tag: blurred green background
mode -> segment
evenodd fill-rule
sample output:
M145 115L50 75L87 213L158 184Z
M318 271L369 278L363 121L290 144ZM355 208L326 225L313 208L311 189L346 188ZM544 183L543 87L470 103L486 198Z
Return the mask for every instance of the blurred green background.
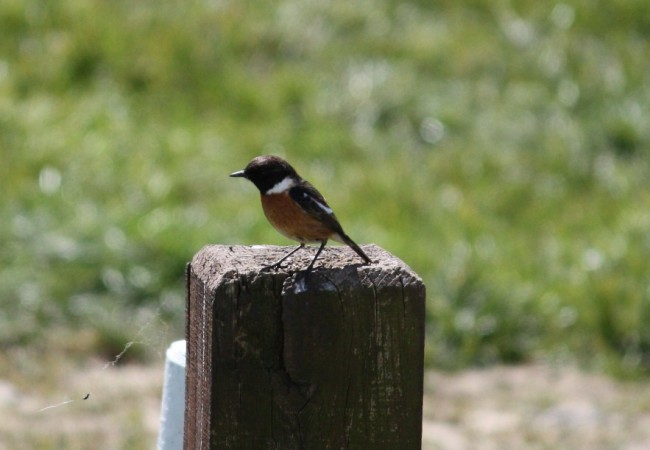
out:
M0 331L1 359L24 368L30 355L63 354L69 359L112 358L131 340L138 341L124 357L145 361L184 333L183 265L206 243L290 245L264 221L254 186L227 178L259 153L283 155L326 196L352 238L361 243L373 242L398 255L424 278L428 293L427 363L449 369L502 362L565 361L624 375L648 373L650 363L650 3L646 0L539 2L519 0L448 2L370 0L200 1L4 0L0 5ZM0 361L0 377L13 369Z

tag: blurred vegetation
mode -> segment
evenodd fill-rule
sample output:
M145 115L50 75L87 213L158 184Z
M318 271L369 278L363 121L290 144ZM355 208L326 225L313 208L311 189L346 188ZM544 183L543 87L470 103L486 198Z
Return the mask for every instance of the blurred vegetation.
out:
M423 277L428 289L428 363L447 368L544 359L571 361L624 374L647 372L650 368L650 57L650 3L645 0L538 2L519 0L447 2L371 0L201 1L4 0L0 6L0 218L0 341L10 356L25 348L113 356L140 331L166 328L175 339L184 333L183 271L185 263L206 243L289 244L264 221L254 188L226 177L258 153L284 155L328 197L349 234L360 243L375 242L402 258Z

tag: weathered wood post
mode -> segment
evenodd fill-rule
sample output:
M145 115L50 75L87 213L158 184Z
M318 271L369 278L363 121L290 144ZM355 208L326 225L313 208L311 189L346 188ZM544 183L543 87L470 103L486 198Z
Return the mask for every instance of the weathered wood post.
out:
M187 365L184 446L186 450L209 449L421 449L425 288L420 278L400 260L375 245L363 248L376 263L367 266L347 247L328 247L321 255L313 272L307 276L304 271L315 251L301 250L290 259L290 268L279 271L261 271L262 267L284 255L287 247L254 247L214 245L206 247L196 254L188 268L187 291Z

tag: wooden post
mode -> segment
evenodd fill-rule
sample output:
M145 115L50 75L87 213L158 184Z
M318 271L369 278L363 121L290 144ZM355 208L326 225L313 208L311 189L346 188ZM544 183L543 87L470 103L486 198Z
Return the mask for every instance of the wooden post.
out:
M280 258L290 247L207 246L196 254L188 268L187 289L187 365L184 446L186 450L211 449L421 449L425 287L419 277L400 260L375 245L363 247L376 264L363 265L357 255L347 247L328 247L321 254L312 273L307 275L305 270L316 249L298 251L290 260L290 268L278 271L261 271L262 267Z

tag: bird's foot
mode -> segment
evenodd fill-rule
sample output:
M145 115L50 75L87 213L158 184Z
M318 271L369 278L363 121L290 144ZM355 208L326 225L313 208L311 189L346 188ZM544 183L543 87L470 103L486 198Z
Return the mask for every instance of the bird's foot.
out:
M282 264L282 262L278 262L268 265L262 267L261 271L274 271L282 269L288 266Z

